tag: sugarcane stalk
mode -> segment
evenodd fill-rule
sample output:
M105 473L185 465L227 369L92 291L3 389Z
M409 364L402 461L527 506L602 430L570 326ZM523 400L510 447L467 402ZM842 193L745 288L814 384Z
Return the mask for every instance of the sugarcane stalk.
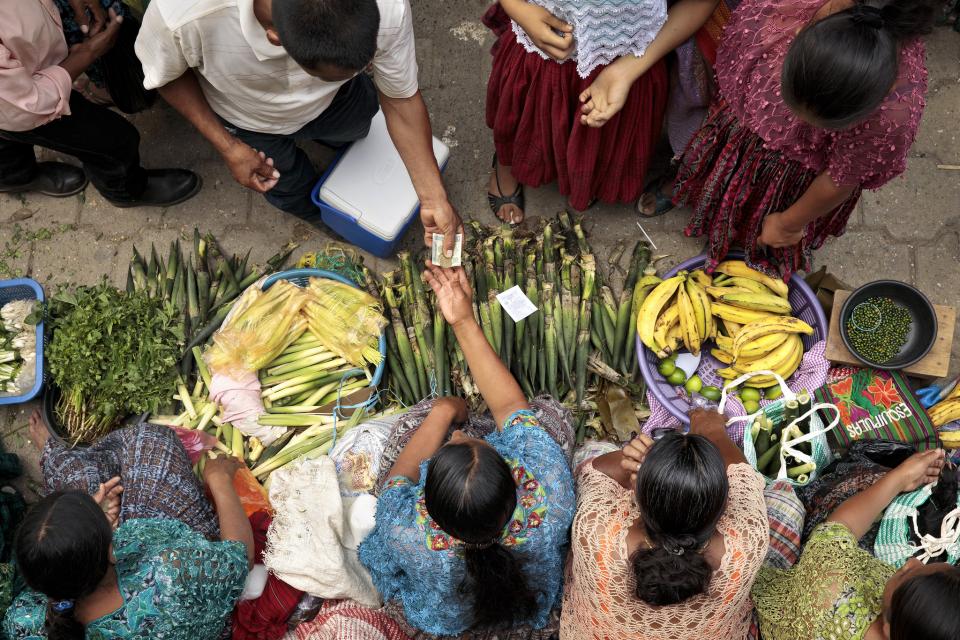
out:
M441 311L436 307L433 316L433 357L438 390L441 394L446 395L449 384L449 375L445 339L445 329L446 325Z
M421 391L421 399L429 397L431 393L431 389L420 347L413 327L407 327L406 332L413 354L413 358L416 368L416 373L419 387Z

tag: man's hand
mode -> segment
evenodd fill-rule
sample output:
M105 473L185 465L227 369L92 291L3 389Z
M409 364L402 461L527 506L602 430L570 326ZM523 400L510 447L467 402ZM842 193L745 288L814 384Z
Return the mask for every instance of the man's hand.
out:
M789 224L783 212L768 214L763 221L761 234L758 238L758 242L763 245L773 248L791 247L801 242L804 236L804 229L795 227Z
M123 492L119 477L113 477L105 483L100 484L98 490L92 497L99 505L104 512L110 524L112 529L116 529L119 523L119 517L121 502L120 494Z
M452 257L456 233L463 234L463 227L461 219L454 207L445 198L436 204L421 204L421 220L424 227L426 246L432 247L433 233L444 234L444 254L448 257Z
M511 0L501 3L510 17L517 22L535 45L542 51L557 61L561 61L567 59L573 51L573 27L552 14L546 9L522 0Z
M632 77L624 72L613 63L600 72L594 81L579 97L582 104L581 111L581 123L594 128L602 127L607 122L623 108L634 81Z
M258 192L264 193L276 186L281 174L274 167L273 159L236 139L223 154L224 159L234 178L241 185Z
M68 0L74 14L75 19L79 26L82 33L88 36L93 36L103 31L107 24L107 14L103 8L99 0Z
M91 35L84 41L71 47L69 59L75 55L86 57L87 65L98 59L111 50L116 42L123 19L111 8L108 15L109 19L105 24L95 35Z
M454 327L461 323L474 320L472 303L473 293L463 269L459 267L448 269L443 269L428 263L428 269L423 273L423 277L433 290L437 298L437 302L447 322Z

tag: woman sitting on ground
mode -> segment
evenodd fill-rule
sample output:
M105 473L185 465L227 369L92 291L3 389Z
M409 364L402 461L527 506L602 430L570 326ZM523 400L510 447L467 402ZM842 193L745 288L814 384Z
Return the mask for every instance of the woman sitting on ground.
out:
M444 398L413 408L410 414L421 422L399 424L393 438L408 439L389 472L389 478L379 497L374 531L361 543L360 556L385 600L399 602L405 622L428 634L458 635L468 629L481 630L528 625L534 629L545 628L560 597L563 564L574 507L574 490L567 453L556 441L572 442L571 423L553 418L565 415L554 402L531 407L514 378L488 343L472 312L472 293L462 269L430 269L425 275L464 353L472 375L493 417L484 421L469 417L466 404L460 398ZM485 437L474 437L454 428L468 422L468 434L490 433Z
M208 528L201 520L192 529L182 508L203 493L195 478L188 478L189 462L181 444L171 429L143 425L115 433L87 450L68 450L57 444L44 445L45 430L36 415L31 421L34 440L44 449L43 471L58 468L76 470L75 484L54 491L29 510L15 537L16 564L30 589L20 594L5 615L0 636L11 639L46 638L64 640L88 637L134 640L175 637L202 640L219 638L244 586L253 551L253 534L232 481L239 462L223 457L207 461L203 478L216 508L217 541L208 540L199 529ZM93 460L99 456L104 470L119 469L118 475L98 483ZM118 451L103 447L103 442L116 444L128 440L128 457L110 460ZM85 478L99 488L91 498ZM134 445L136 437L141 437L140 448ZM160 457L150 460L150 451Z
M763 482L725 432L723 415L696 410L691 416L690 434L670 433L655 441L642 434L621 451L603 455L585 464L578 474L577 510L571 536L572 547L563 600L560 635L564 640L629 638L636 640L746 639L750 628L752 609L750 589L768 551L769 532Z
M791 570L762 569L752 592L764 640L807 640L811 638L829 638L837 640L952 640L960 637L960 568L944 563L922 564L913 558L897 571L858 547L858 541L896 496L937 480L944 463L943 450L930 450L912 456L867 489L843 502L811 535L797 564Z

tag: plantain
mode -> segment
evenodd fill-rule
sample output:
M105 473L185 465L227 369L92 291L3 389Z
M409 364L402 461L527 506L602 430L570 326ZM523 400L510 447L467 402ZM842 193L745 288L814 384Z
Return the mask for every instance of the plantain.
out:
M955 420L960 420L960 398L952 398L942 401L927 410L927 412L934 426L940 427ZM942 432L941 436L945 433L950 432Z
M658 356L662 358L670 355L673 351L667 348L670 343L668 340L668 334L671 328L675 326L679 327L679 306L675 303L663 312L657 320L654 331L654 342ZM662 357L659 353L665 353Z
M702 340L698 325L697 319L693 304L685 286L680 286L677 293L681 331L684 344L689 352L695 355L699 354Z
M789 293L789 288L787 284L781 280L773 278L751 268L744 262L739 260L723 261L717 265L715 271L725 274L731 277L742 277L759 282L779 296L786 298Z
M739 331L734 341L734 355L738 357L741 348L754 341L765 336L778 333L797 333L812 335L814 331L812 327L802 320L788 316L771 317L747 324Z
M637 317L637 332L643 344L653 351L658 351L653 336L655 325L657 320L685 278L685 274L681 273L658 284L647 296L644 300Z
M760 320L776 317L777 314L746 309L715 301L711 305L711 310L714 315L726 321L730 321L740 325L745 325Z
M697 269L689 274L688 279L694 281L700 286L705 288L713 285L713 278L701 269Z
M721 296L720 301L751 310L782 314L789 314L793 311L790 303L785 299L771 293L759 293L737 291Z

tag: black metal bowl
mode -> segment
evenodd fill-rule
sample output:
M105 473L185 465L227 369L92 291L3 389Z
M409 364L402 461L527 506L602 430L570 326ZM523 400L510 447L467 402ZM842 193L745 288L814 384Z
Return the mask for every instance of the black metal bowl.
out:
M935 310L926 296L913 286L899 281L891 280L879 280L864 285L855 290L843 304L840 314L840 329L842 340L849 351L858 359L873 368L889 370L901 369L914 364L926 356L936 341L938 326ZM911 326L905 342L896 356L884 363L878 363L858 352L851 343L847 328L848 321L855 308L861 303L873 297L887 297L908 311L911 318Z

